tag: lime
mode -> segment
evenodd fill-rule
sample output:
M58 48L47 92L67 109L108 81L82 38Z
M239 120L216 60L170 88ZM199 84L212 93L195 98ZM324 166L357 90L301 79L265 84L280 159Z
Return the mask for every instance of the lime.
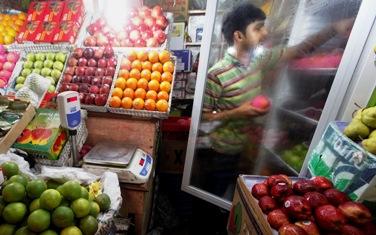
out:
M69 226L74 225L74 214L71 208L63 206L60 206L53 211L52 216L52 221L54 225L60 228L64 228Z
M7 181L10 182L16 182L20 183L26 187L26 186L28 182L27 178L21 175L14 175Z
M50 215L48 211L41 209L37 209L30 214L27 220L28 229L35 232L42 232L48 228L50 224Z
M91 201L90 204L90 215L94 216L96 218L100 212L100 208L98 204L95 202Z
M4 175L8 178L12 177L13 175L17 175L19 172L19 168L17 164L13 162L6 162L2 164L1 167Z
M27 226L26 226L19 228L15 233L14 235L37 235L36 233L32 232L29 230L28 230Z
M61 185L57 187L56 190L60 192L60 194L64 196L63 193L63 185Z
M62 198L60 194L57 190L52 189L48 189L41 194L40 199L40 207L44 209L51 210L52 210L60 205Z
M2 215L5 221L11 224L14 224L20 222L24 217L27 211L27 208L25 204L19 202L15 202L7 205L4 209Z
M16 229L15 225L7 224L1 224L0 227L0 234L3 235L13 235Z
M81 197L81 185L76 181L67 181L67 182L63 184L62 189L62 193L65 198L71 201L73 201Z
M28 196L29 197L33 199L38 198L39 198L42 193L47 189L47 187L46 183L42 180L33 180L27 183L26 189Z
M82 235L82 233L80 229L75 226L71 226L69 227L68 227L64 229L60 232L60 235Z
M87 216L90 212L90 202L86 199L80 198L72 202L71 207L74 213L77 218L81 218Z
M103 193L99 195L95 198L95 202L97 202L99 206L101 211L106 211L110 208L111 202L110 198L107 194Z
M81 198L88 199L89 199L89 195L88 190L84 187L81 186Z
M29 207L29 211L32 212L38 209L40 209L40 199L38 198L36 199L35 199L30 203Z
M45 232L38 234L41 235L58 235L58 233L52 230L46 230L48 231L43 231Z
M4 201L9 202L16 202L24 200L24 199L26 195L25 187L21 184L16 182L13 182L4 187L2 194L3 196Z
M97 232L98 228L98 223L96 219L92 216L89 215L81 219L80 222L79 227L84 235L93 235Z

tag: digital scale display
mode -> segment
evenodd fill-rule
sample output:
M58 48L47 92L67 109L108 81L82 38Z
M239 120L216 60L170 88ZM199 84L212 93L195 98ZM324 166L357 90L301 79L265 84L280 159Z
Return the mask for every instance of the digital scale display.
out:
M77 99L77 96L72 96L74 97L67 98L67 102L69 103L72 102L77 101L78 97Z

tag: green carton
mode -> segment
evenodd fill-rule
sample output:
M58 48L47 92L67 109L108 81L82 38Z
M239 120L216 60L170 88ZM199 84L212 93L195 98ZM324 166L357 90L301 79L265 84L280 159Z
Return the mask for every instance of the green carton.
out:
M59 158L60 153L66 142L67 138L66 132L60 127L60 121L59 114L57 110L44 109L38 109L36 114L34 118L23 131L23 133L18 138L13 147L23 150L29 153L38 157L47 158L51 160L55 160Z

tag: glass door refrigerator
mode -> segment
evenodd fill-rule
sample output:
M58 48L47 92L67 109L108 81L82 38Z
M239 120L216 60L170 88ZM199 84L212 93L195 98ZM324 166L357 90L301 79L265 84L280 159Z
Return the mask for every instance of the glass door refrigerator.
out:
M369 70L374 73L375 68L369 68L371 59L374 64L373 43L376 44L375 31L376 2L372 0L263 0L243 1L217 0L207 1L206 16L196 88L190 133L182 185L182 190L226 209L230 208L237 174L269 175L281 173L293 176L308 174L307 167L308 157L311 150L319 140L327 125L331 121L343 118L350 119L349 115L354 109L354 98L367 102L375 86L375 80L368 75ZM221 30L224 17L232 8L244 2L250 2L264 11L267 17L265 23L269 33L267 41L253 50L252 54L255 58L276 47L288 48L297 45L310 36L323 30L331 24L346 19L355 19L350 35L336 35L314 50L286 63L278 65L265 73L261 82L262 94L267 95L272 101L271 109L265 116L255 119L251 127L247 129L247 135L250 140L249 144L236 160L229 157L209 156L213 147L213 133L223 126L223 120L209 121L204 117L204 98L208 91L208 70L229 53L229 48L223 37ZM236 137L229 135L227 141L236 143ZM213 114L224 110L212 110Z

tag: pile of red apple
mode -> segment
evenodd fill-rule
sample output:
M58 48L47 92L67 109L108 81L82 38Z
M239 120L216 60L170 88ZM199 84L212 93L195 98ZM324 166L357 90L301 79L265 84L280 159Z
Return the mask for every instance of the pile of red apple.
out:
M362 204L351 201L346 194L333 188L332 182L325 177L317 176L310 179L301 179L292 184L291 179L285 175L274 175L267 178L264 182L255 184L252 188L252 195L256 198L263 213L267 215L267 219L272 228L278 230L280 235L317 235L321 234L364 235L375 234L376 226L371 222L372 216L370 210Z
M16 64L19 59L20 55L18 52L8 52L6 48L2 45L0 45L0 88L5 88L7 85L10 79Z
M90 47L99 46L99 47L109 45L115 47L157 47L161 45L165 42L166 38L165 30L168 25L168 20L164 15L161 7L157 5L151 9L145 6L138 9L135 9L130 12L130 18L124 26L122 31L117 32L109 26L104 18L99 18L87 27L87 30L90 35L84 39L84 46Z
M68 91L79 91L81 104L103 106L105 105L108 97L114 76L117 63L117 59L111 46L107 46L103 48L76 48L73 52L68 60L66 68L60 85L59 92Z

